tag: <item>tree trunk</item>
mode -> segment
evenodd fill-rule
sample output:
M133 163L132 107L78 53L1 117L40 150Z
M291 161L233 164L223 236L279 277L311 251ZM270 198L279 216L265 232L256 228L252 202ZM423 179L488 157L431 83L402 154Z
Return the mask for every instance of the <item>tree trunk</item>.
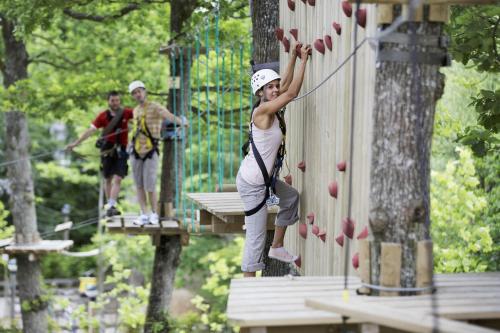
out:
M255 64L274 62L279 60L279 44L274 35L274 29L279 26L279 1L254 0L250 0L252 23L253 49L252 57ZM266 234L266 242L263 255L263 260L265 264L265 268L262 272L262 276L282 276L290 273L290 265L270 258L268 256L269 249L273 242L274 232L269 230Z
M156 246L152 279L144 332L149 333L153 332L158 333L169 332L169 326L167 314L174 286L176 271L179 264L182 247L180 235L160 236L160 244ZM165 207L171 207L175 197L175 193L178 189L180 199L183 178L180 173L184 148L181 141L177 142L178 164L177 181L180 189L175 188L174 141L165 141L163 149L160 200L160 216L165 217L167 213ZM181 32L184 24L196 7L197 0L172 0L170 4L171 8L171 34L175 35ZM174 76L179 77L180 73L179 61L183 58L184 92L190 90L189 77L190 70L186 57L175 59L176 63ZM170 111L180 116L182 112L176 112L173 106L174 89L177 89L175 93L177 111L181 109L181 94L176 86L170 88L167 106ZM184 100L182 104L185 114L187 114L187 93L184 93Z
M15 228L15 242L18 244L39 242L40 238L37 229L34 188L33 182L31 177L32 173L29 157L29 133L25 114L17 111L8 111L5 116L6 135L5 148L7 160L18 160L18 162L8 166L7 173L11 186L12 191L9 202ZM19 296L21 304L23 331L30 333L48 332L46 303L41 284L42 278L40 264L36 257L31 262L27 255L16 255L18 268L17 275L17 283L19 287ZM27 78L28 55L25 45L22 40L17 40L14 35L15 27L12 23L0 14L5 53L4 65L2 69L4 85L7 88L20 80Z
M428 238L429 216L429 198L431 141L436 103L442 94L444 86L444 78L440 72L440 65L419 64L410 62L381 61L376 72L375 93L376 97L373 118L373 135L371 164L370 211L369 217L374 239L371 251L371 262L372 284L380 284L380 248L382 242L397 243L402 245L401 287L414 287L416 274L416 248L417 242ZM442 23L417 23L417 34L425 36L440 36L442 32ZM384 43L381 49L413 52L408 45ZM437 46L426 46L416 45L416 52L444 52ZM403 25L398 32L408 33L408 25Z

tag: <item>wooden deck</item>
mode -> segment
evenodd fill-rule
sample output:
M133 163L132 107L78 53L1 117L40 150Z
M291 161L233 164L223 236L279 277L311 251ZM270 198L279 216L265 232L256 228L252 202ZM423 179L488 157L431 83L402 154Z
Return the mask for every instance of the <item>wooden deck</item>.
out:
M226 233L243 233L244 219L245 217L243 204L237 192L216 192L214 193L188 193L187 198L194 202L199 208L199 226L210 225L212 226L206 230L211 230L211 233L217 234ZM274 230L274 222L279 208L276 206L268 209L268 230Z
M118 216L113 216L112 218L108 218L106 222L106 227L109 233L140 234L148 235L155 234L164 234L168 235L179 234L184 232L180 227L180 222L173 220L169 220L161 219L159 225L153 225L149 224L142 226L135 225L133 222L139 217L133 214L125 214Z
M280 332L336 332L342 323L342 317L337 310L342 307L344 280L341 276L325 276L323 277L288 277L233 279L231 284L227 310L227 316L231 323L241 327L243 332L259 332L263 333ZM495 330L464 324L455 320L466 321L498 329L500 322L500 273L472 273L470 274L449 274L436 276L437 293L434 297L437 301L437 312L441 319L442 332L493 332ZM431 299L429 295L396 297L357 296L355 290L360 287L360 280L356 277L349 277L349 304L362 304L366 315L370 309L383 309L388 317L396 317L403 322L408 317L407 321L394 329L405 328L407 332L427 332L432 325L431 317L432 309ZM354 316L351 307L343 313L350 316L346 323L356 330L359 324L369 322L375 323L384 327L391 327L390 322L381 323L381 318L364 316L359 313ZM398 311L404 312L402 316L394 315ZM378 322L373 318L379 318Z
M2 248L0 250L8 254L33 254L37 255L46 254L54 252L61 252L69 248L73 245L73 240L43 240L37 243L29 244L15 244L12 240L8 245L2 244L5 246Z

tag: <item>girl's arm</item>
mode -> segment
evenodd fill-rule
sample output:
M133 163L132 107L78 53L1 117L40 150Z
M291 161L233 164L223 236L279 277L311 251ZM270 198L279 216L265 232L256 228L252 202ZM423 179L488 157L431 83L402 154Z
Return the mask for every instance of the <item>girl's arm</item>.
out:
M302 44L297 44L293 41L291 48L291 52L292 54L285 71L281 78L279 94L283 94L289 87L292 81L293 76L297 57L296 45L301 45L298 47L302 47Z

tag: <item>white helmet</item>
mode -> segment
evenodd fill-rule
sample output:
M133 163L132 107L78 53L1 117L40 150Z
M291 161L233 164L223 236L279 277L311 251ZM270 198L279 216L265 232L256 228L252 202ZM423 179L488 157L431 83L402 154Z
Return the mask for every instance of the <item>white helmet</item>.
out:
M254 96L260 88L261 89L264 85L265 85L270 82L278 79L279 80L281 79L278 73L277 74L274 70L268 69L261 69L252 75L251 81L251 85Z
M129 89L129 93L131 93L137 88L146 88L144 83L141 81L137 80L130 83L128 89Z

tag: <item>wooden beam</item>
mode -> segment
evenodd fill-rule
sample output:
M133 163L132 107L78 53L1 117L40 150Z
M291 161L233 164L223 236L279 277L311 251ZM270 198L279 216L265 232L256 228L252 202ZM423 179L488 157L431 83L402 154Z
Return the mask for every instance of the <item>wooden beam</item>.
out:
M370 261L370 242L366 239L358 241L359 257L359 266L358 271L361 281L364 283L371 284L371 276L370 272L371 268ZM361 287L358 291L362 294L370 294L370 289L366 287Z
M68 230L73 226L73 222L69 221L56 225L56 226L54 230L56 232Z
M436 323L440 333L468 333L472 332L479 333L492 333L498 331L443 318L434 318L421 312L410 310L403 310L378 304L374 307L372 303L368 303L351 299L347 302L329 299L306 299L305 305L316 309L330 311L359 320L401 330L405 332L424 333L433 333Z
M432 279L433 266L432 255L433 245L432 241L428 240L424 240L417 243L417 254L416 258L417 262L416 267L416 287L428 287L431 285Z
M446 23L449 22L450 14L449 5L431 5L429 11L429 21L432 22L442 22Z
M380 282L381 286L388 287L400 287L401 270L402 258L402 253L401 244L395 243L381 243L381 253L380 276ZM396 296L400 293L396 292L381 291L380 294L382 296Z
M423 19L423 5L418 6L415 11L413 15L414 15L414 17L410 17L410 6L408 5L403 5L402 8L402 17L408 21L411 22L421 22Z
M380 24L390 24L392 23L394 19L393 10L393 5L389 4L379 4L377 7L377 23Z

